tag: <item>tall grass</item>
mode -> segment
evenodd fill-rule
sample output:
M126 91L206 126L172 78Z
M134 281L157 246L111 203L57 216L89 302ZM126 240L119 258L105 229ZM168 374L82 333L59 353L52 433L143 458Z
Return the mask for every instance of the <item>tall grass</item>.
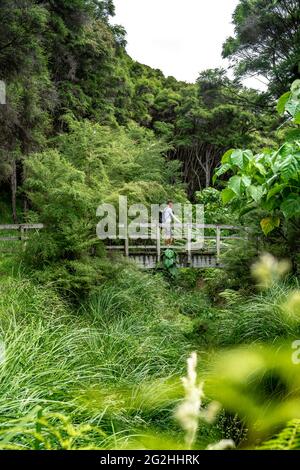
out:
M44 413L61 412L77 423L99 426L105 431L107 437L101 438L106 442L109 435L130 434L131 430L150 422L165 427L167 422L172 423L170 408L179 397L178 376L184 369L189 346L184 336L186 324L181 315L173 311L167 300L168 292L161 278L152 277L135 271L123 271L117 281L105 284L89 301L73 312L53 289L36 285L29 280L7 277L0 286L0 336L5 345L6 358L0 366L0 429L12 420L22 418L37 406L41 406ZM95 442L99 445L99 434Z
M300 335L300 322L297 314L287 315L286 305L294 286L276 283L268 290L245 298L243 292L228 290L218 294L218 307L214 306L199 284L193 281L190 289L186 286L168 285L160 274L146 274L126 265L93 291L91 295L75 305L64 300L55 288L55 283L40 285L26 276L24 272L6 260L0 267L0 340L5 346L5 356L3 362L0 358L0 449L15 446L19 448L133 448L182 448L184 435L174 417L174 410L183 393L179 377L184 375L187 358L197 343L200 350L198 376L211 376L209 364L220 346L258 342L272 342L278 338L290 338ZM200 423L195 447L202 448L223 438L234 438L237 444L244 439L244 428L235 417L233 421L225 410L234 411L239 399L224 405L224 410L214 425ZM216 373L217 390L222 394L216 398L222 403L228 384L219 390L221 373ZM250 357L247 353L241 366L243 372ZM221 359L222 374L228 362ZM264 399L271 394L267 387ZM216 399L212 394L207 396L207 400ZM250 388L256 394L253 383ZM241 400L245 393L242 387Z
M300 318L290 316L285 313L284 305L294 288L293 286L283 283L279 284L274 284L269 290L255 294L247 298L239 298L235 304L232 304L227 308L220 309L217 319L214 326L215 330L214 335L216 345L225 345L244 344L256 342L272 342L277 339L282 338L297 338L300 333Z

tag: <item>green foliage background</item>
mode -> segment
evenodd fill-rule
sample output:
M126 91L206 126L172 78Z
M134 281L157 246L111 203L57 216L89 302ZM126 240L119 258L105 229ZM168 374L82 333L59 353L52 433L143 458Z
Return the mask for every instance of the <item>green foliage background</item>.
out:
M174 416L177 405L186 399L180 379L185 373L186 361L193 349L199 353L198 376L205 381L203 401L193 448L202 449L225 439L233 439L237 448L299 449L299 363L292 363L293 343L300 334L299 265L299 127L300 121L299 50L300 11L298 0L240 0L233 14L234 36L224 42L223 56L230 59L235 75L229 80L226 69L203 70L195 83L183 83L133 59L126 53L126 33L123 27L110 24L114 13L113 0L1 0L0 5L0 79L6 83L7 103L0 106L0 223L42 222L46 228L33 236L22 250L15 243L7 256L2 242L0 264L0 449L185 449L185 433ZM122 259L108 259L104 245L96 238L96 209L102 202L117 205L119 196L128 196L128 203L161 204L169 200L205 204L207 223L246 225L250 237L245 241L228 243L222 270L177 269L175 251L167 249L162 263L165 269L146 274ZM268 79L268 88L264 93L243 86L242 79L253 73ZM289 274L282 258L289 258L293 264ZM218 402L214 416L208 412Z

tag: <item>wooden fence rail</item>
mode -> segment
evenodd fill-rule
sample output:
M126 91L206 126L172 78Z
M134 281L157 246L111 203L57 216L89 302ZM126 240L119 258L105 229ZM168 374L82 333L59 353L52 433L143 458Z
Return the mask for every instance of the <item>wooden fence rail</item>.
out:
M7 231L7 232L14 231L18 232L18 235L8 235L0 236L0 242L19 241L23 242L25 244L29 237L28 236L28 232L30 231L43 229L44 225L39 223L37 224L0 224L0 231L4 232Z

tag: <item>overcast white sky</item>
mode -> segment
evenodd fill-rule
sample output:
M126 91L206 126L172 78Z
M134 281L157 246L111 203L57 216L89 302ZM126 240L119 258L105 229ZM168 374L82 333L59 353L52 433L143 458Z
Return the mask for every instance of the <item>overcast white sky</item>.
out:
M231 22L231 16L239 0L114 0L116 15L113 19L113 23L123 25L127 32L127 51L132 58L140 62L162 70L165 75L172 75L178 79L189 82L195 81L200 71L221 66L226 67L227 63L221 56L223 42L229 36L233 34L233 26ZM254 79L249 79L245 84L257 88L261 88L260 82Z

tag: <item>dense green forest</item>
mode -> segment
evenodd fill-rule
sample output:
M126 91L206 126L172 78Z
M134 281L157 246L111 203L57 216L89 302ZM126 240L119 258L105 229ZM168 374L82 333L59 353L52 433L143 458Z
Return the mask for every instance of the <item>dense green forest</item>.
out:
M265 449L300 449L299 343L300 337L300 8L298 0L241 0L233 13L234 37L224 38L222 54L235 74L231 79L226 69L202 70L195 83L181 82L131 58L126 51L126 30L113 24L114 0L0 0L0 79L6 86L6 101L0 105L0 224L44 223L44 228L31 234L26 244L0 239L0 449ZM204 204L206 223L246 226L248 237L231 241L222 256L222 268L198 269L176 267L176 262L162 263L147 273L122 257L109 257L104 243L96 237L96 209L102 202L118 206L119 196L127 196L129 204L162 204L171 199L181 204ZM243 79L255 75L269 83L265 92L247 88Z

